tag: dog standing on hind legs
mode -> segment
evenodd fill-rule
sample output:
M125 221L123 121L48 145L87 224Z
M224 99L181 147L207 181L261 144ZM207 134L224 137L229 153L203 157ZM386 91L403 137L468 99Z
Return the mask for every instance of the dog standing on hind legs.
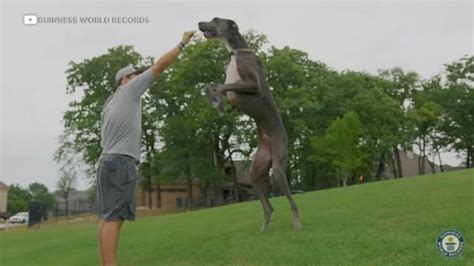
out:
M287 134L280 115L267 84L262 66L259 60L249 48L238 30L237 24L231 20L220 18L214 18L211 22L199 22L199 29L207 39L217 39L223 42L231 55L230 61L227 66L225 84L219 85L206 85L206 92L212 105L216 108L220 114L223 110L223 97L226 96L232 105L255 120L259 136L259 142L256 154L251 166L249 174L250 180L263 206L264 221L260 231L265 231L270 221L273 210L265 190L265 179L271 167L277 183L288 199L292 211L294 228L298 229L302 227L298 212L297 206L291 195L286 176L286 170L288 159L288 151Z

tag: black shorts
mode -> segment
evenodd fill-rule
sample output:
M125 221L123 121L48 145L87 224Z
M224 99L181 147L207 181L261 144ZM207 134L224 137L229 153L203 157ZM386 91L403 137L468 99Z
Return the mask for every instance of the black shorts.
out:
M137 181L138 177L137 170L137 165L138 161L131 157L126 155L116 154L107 154L102 156L98 169L97 176L97 209L98 217L107 221L121 221L126 220L135 221Z

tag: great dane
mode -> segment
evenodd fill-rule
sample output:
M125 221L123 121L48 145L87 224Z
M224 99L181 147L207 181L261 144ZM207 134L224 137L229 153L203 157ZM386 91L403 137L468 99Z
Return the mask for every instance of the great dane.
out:
M208 22L199 22L199 29L207 39L217 39L224 43L231 55L226 71L226 77L225 84L219 85L206 85L205 89L211 103L220 114L223 110L223 97L226 96L232 105L255 120L257 127L259 139L258 148L249 173L250 182L257 193L263 207L264 219L261 231L265 231L270 221L273 210L265 188L265 181L271 167L277 184L286 196L290 204L293 217L293 226L296 230L302 227L298 212L297 206L291 195L286 175L288 156L287 133L266 81L261 62L250 49L239 32L237 24L232 20L220 18L215 18Z

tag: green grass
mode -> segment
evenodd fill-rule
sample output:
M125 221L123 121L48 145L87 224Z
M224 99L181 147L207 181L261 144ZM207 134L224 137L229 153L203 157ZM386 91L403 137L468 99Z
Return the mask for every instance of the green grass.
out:
M258 233L262 218L260 203L256 201L185 213L142 218L124 225L119 246L118 265L452 265L474 265L474 170L457 171L367 184L295 195L302 219L303 229L297 232L292 229L291 216L286 198L271 198L275 210L267 233ZM99 265L96 237L97 223L61 225L29 230L21 229L0 233L0 265ZM462 232L467 243L463 256L453 259L444 258L437 251L435 242L438 235L446 228L454 228Z

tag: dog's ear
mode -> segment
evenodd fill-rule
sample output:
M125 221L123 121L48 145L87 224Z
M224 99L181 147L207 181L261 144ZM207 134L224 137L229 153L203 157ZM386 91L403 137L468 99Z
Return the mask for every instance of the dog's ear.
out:
M227 22L229 23L229 27L234 30L238 31L239 29L237 25L234 21L230 20Z

